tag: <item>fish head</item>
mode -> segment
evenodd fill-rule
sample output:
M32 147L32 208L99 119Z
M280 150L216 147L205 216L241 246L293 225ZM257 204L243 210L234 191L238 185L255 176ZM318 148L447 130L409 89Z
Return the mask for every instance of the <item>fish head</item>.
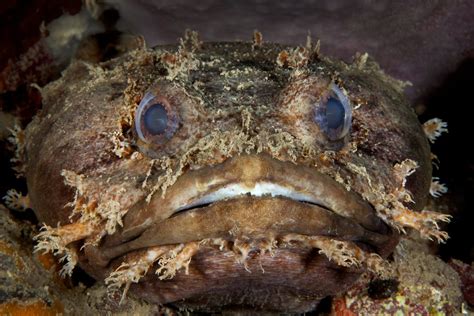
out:
M42 89L44 108L27 128L26 144L28 189L34 210L40 220L53 227L41 242L57 243L57 253L65 253L96 279L105 280L111 290L130 290L151 302L207 311L230 309L290 312L302 312L314 309L322 298L344 292L365 272L383 275L388 269L384 262L397 244L408 214L419 212L425 204L431 179L431 159L429 145L415 114L403 96L403 84L383 73L376 63L361 56L351 65L320 55L317 46L295 47L262 43L202 43L190 35L178 45L137 50L98 65L74 61L60 78Z

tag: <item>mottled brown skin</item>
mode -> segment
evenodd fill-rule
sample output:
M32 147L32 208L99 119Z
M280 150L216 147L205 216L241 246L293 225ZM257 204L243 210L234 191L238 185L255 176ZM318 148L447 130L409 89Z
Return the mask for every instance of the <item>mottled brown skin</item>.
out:
M361 197L368 184L346 164L351 163L364 167L372 180L384 185L389 192L393 185L393 166L408 158L418 162L419 168L407 181L416 203L409 206L418 211L424 206L431 178L429 146L415 115L404 99L397 82L385 76L372 61L361 68L337 62L310 53L307 65L295 68L277 65L277 56L284 49L293 48L270 44L254 47L249 43L205 43L184 59L195 63L179 68L169 60L177 48L169 46L134 52L98 66L75 62L65 72L62 78L42 89L44 108L27 128L27 181L33 207L39 219L52 226L69 224L71 208L64 205L73 200L74 189L64 184L61 170L71 170L91 181L95 194L116 186L121 203L128 211L116 233L104 237L97 246L90 245L80 252L80 265L97 279L103 279L126 258L147 247L201 240L206 237L223 238L230 241L239 236L252 240L291 233L328 236L357 243L362 249L388 256L397 244L399 235L378 217L370 204ZM188 275L181 271L171 280L161 281L151 272L131 289L149 301L208 311L239 309L288 312L302 312L314 309L322 298L345 291L365 269L339 267L312 248L276 248L274 256L251 253L247 262L250 273L226 253L212 248L204 248L192 257ZM178 129L172 138L160 145L145 144L137 138L131 118L142 96L150 89L167 98L180 118ZM176 214L176 205L191 205L194 198L225 184L241 182L250 187L260 181L275 183L294 191L319 194L329 208L300 202L284 197L255 197L245 195ZM338 84L347 94L354 109L350 135L335 143L330 141L312 119L313 104L326 94L330 82ZM151 159L168 157L173 165L185 155L183 172L162 197L160 190L151 195L150 204L145 201L158 177L166 171L154 166L147 179ZM111 134L122 135L131 144L129 150L142 153L137 156L129 153L120 158L115 154ZM214 131L223 143L206 146L201 144ZM232 140L238 144L234 147L228 145Z

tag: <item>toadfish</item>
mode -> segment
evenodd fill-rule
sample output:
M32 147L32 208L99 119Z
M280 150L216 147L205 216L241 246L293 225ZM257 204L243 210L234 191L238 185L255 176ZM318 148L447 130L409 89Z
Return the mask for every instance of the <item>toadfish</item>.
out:
M411 227L426 238L444 241L448 235L439 229L439 222L449 220L447 215L423 210L431 184L431 153L425 131L403 96L404 84L388 76L366 55L358 55L352 64L332 60L319 54L319 43L296 47L265 43L257 32L252 43L202 43L194 32L188 32L178 45L137 49L117 58L95 65L79 61L73 62L59 79L41 89L44 107L25 130L24 167L31 205L44 227L36 238L38 251L51 251L64 262L62 274L70 274L76 264L98 280L103 280L111 293L119 291L124 299L129 291L152 303L202 311L249 310L271 312L304 312L314 310L323 298L346 291L365 272L381 278L390 278L391 270L387 258L398 244L400 233Z

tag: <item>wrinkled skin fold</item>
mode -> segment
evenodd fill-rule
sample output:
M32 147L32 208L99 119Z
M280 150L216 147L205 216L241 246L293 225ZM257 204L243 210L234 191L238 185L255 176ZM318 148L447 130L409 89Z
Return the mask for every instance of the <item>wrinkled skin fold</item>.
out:
M125 221L123 232L112 237L104 245L108 248L98 253L106 261L129 251L158 245L177 244L208 238L228 238L232 229L238 229L237 234L251 237L284 235L286 233L297 233L307 235L320 235L341 237L345 239L366 242L382 249L384 244L390 239L384 235L390 230L377 216L371 206L330 178L301 166L277 161L265 155L240 156L227 160L224 164L188 173L180 178L168 192L165 198L155 195L153 200L144 208L139 208L140 215L133 214L133 210L128 213L129 218L147 220L144 224L138 225ZM257 184L265 181L283 186L296 197L301 197L301 201L285 198L267 196L262 198L242 197L214 202L208 206L203 206L183 212L178 211L181 205L196 205L196 200L200 200L204 194L217 191L223 187L229 187L229 183L243 183L250 188L255 188ZM139 237L131 234L138 226L143 232ZM153 216L164 214L163 218L150 221ZM166 215L166 208L172 213ZM120 245L114 248L109 248L116 244ZM125 240L134 238L130 243ZM327 207L317 205L313 203L319 203ZM114 241L119 236L123 237Z
M435 219L431 213L419 213L425 203L431 179L431 166L428 142L414 113L402 96L402 83L386 76L372 60L360 59L349 65L320 56L316 45L297 48L262 43L201 43L189 32L179 46L168 46L133 51L111 61L97 65L75 62L65 71L62 78L42 89L44 108L26 130L26 174L32 205L39 219L47 225L38 238L40 250L49 250L67 258L71 270L76 262L97 280L105 280L111 290L131 291L151 302L205 311L250 310L281 312L303 312L313 310L322 298L345 291L366 271L381 276L388 275L384 260L398 243L398 230L407 227L415 228L428 237L440 238ZM133 114L147 91L166 101L177 128L156 143L137 138ZM332 142L314 120L315 107L325 100L335 84L347 98L353 111L349 134Z

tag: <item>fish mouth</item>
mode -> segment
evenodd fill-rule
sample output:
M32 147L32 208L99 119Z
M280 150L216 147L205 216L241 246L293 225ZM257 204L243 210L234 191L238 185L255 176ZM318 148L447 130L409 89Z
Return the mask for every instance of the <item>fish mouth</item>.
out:
M173 215L174 216L184 212L208 206L216 202L226 200L245 197L281 197L300 202L314 205L329 209L322 200L318 200L313 196L299 192L275 183L262 181L264 182L257 182L249 186L245 183L233 183L225 185L196 199L189 204L178 208Z
M348 242L364 251L386 257L398 243L398 236L376 214L373 208L356 193L348 190L330 177L318 172L313 168L276 160L266 154L235 156L221 164L185 172L169 189L165 195L155 194L149 203L144 202L130 211L124 219L123 229L116 234L105 238L105 242L90 256L100 266L116 267L122 262L147 249L156 249L179 245L193 248L186 271L179 271L169 280L164 280L157 275L148 273L139 283L133 285L132 289L147 300L161 304L168 303L204 310L211 310L236 307L280 311L305 311L314 307L321 298L338 293L352 284L364 270L361 266L343 266L327 258L314 244L315 240L331 240Z

